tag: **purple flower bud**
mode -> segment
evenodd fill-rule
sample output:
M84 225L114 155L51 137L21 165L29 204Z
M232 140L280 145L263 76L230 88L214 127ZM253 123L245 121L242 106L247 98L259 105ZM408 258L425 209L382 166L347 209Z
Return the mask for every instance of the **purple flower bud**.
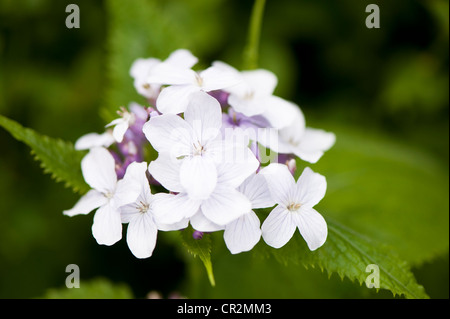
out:
M295 156L291 154L278 154L278 163L284 164L287 165L288 168L291 174L294 175L296 171L297 167L296 166Z
M199 240L202 239L203 235L203 232L197 231L196 230L192 233L194 234L192 235L195 240Z

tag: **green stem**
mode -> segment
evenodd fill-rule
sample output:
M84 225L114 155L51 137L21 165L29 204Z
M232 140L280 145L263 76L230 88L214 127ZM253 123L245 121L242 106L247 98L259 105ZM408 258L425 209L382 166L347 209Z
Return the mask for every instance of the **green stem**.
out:
M247 43L246 47L244 51L244 69L256 69L258 66L258 56L260 37L263 16L265 4L266 0L255 0L252 11L249 27Z

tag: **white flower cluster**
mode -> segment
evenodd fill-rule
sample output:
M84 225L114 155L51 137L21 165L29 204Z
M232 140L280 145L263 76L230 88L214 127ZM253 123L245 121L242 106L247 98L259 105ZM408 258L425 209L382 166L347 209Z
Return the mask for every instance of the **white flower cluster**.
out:
M156 244L157 232L183 229L191 225L197 240L206 232L223 231L226 245L233 254L251 250L262 238L270 246L280 248L288 242L297 228L311 250L315 250L325 242L327 235L327 225L323 217L313 208L325 195L327 180L307 167L296 182L293 176L296 157L314 164L335 142L334 133L305 127L304 118L299 106L273 95L278 80L274 74L266 70L239 71L222 62L214 62L212 66L202 71L195 71L191 68L199 61L188 50L174 51L164 62L153 58L136 60L130 71L136 90L148 100L149 107L131 103L128 110L121 108L120 117L109 124L104 134L91 133L80 138L74 146L78 149L90 149L81 164L84 179L92 189L81 198L72 209L63 212L69 216L89 213L96 208L92 229L93 236L99 244L112 245L122 238L122 223L128 223L126 240L131 251L138 258L151 257ZM274 207L262 224L254 209ZM159 156L148 164L144 160L147 151L152 148ZM152 194L150 184L154 188L164 188L168 191ZM265 150L272 150L276 155L264 159Z

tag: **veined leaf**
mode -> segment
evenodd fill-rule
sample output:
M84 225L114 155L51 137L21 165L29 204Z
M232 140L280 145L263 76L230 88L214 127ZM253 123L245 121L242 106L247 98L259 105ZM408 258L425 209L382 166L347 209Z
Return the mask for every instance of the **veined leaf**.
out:
M273 255L279 262L300 264L306 267L319 267L322 271L326 270L329 275L336 273L342 278L346 277L361 284L365 284L368 277L372 272L366 272L368 265L375 265L379 270L379 288L390 290L394 295L402 295L408 298L428 298L422 286L418 284L407 263L398 257L396 253L388 247L375 242L332 220L327 219L329 233L326 243L315 251L310 252L300 234L296 232L290 242L280 249L273 249L261 241L257 247L257 251L262 252L266 255Z
M206 269L208 276L210 282L212 286L215 286L215 281L213 272L212 268L211 257L211 238L207 235L201 239L197 240L193 238L193 231L192 226L181 231L181 235L183 244L187 249L194 257L198 256L203 263Z
M325 219L330 217L355 230L377 241L393 247L400 257L413 266L417 266L438 256L448 253L449 241L449 185L448 164L437 156L379 131L372 132L354 127L322 123L316 127L326 127L337 135L336 143L312 169L326 176L328 186L326 196L318 205L317 211L326 212ZM298 161L298 175L307 163Z
M88 184L86 184L82 175L80 162L84 155L84 152L75 150L73 144L68 142L42 135L29 128L24 127L18 123L5 117L0 114L0 125L4 128L16 139L24 143L30 147L36 159L41 162L41 166L45 173L49 173L56 181L65 183L66 187L70 187L77 192L83 193L89 190Z

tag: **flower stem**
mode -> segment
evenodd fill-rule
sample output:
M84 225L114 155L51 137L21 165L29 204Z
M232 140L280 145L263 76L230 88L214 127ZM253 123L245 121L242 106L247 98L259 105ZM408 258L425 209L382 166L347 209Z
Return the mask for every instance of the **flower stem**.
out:
M255 0L251 14L249 27L248 34L247 44L244 50L243 58L244 62L243 69L256 69L258 66L258 54L262 21L264 10L266 0Z

